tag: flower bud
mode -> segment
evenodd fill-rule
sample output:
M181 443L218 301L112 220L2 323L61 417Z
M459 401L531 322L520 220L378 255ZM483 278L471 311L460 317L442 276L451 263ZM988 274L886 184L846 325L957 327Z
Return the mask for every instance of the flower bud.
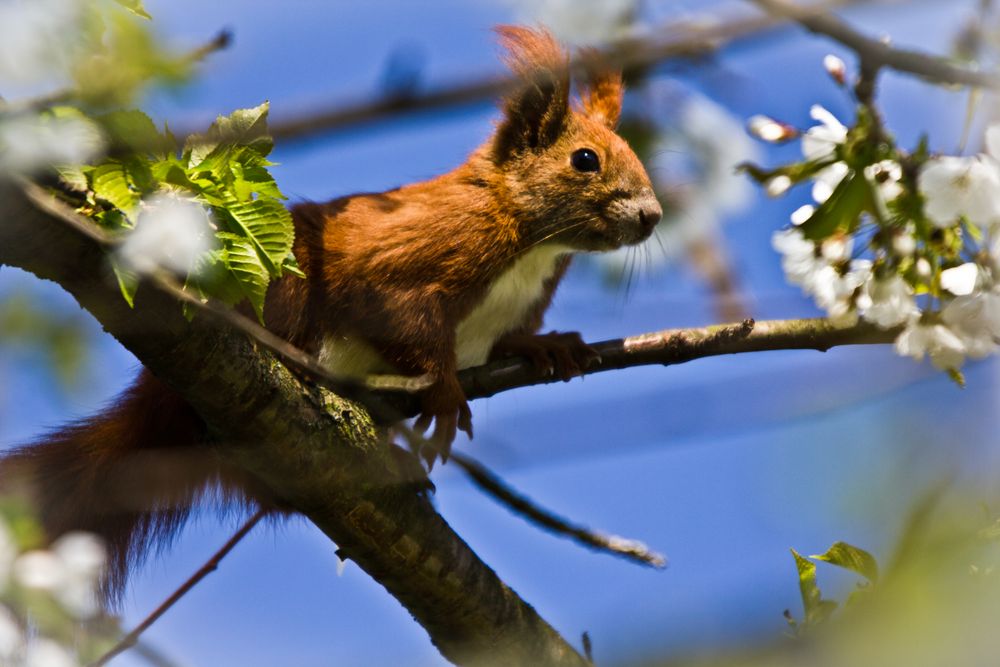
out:
M754 115L748 120L747 127L750 134L755 137L763 141L771 143L779 143L788 141L799 136L799 131L791 126L764 115Z
M765 191L768 196L774 198L780 197L788 191L792 184L791 179L785 175L777 175L767 180L764 185Z
M846 81L846 63L840 58L832 54L827 54L823 60L823 66L832 79L840 86L844 86Z

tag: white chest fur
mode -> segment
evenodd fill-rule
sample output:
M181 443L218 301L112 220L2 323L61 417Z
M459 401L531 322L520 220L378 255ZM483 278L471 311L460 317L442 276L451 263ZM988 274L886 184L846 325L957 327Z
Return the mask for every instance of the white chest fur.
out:
M566 247L547 245L534 248L525 253L490 286L484 299L458 326L456 332L456 355L458 368L466 368L484 363L497 339L519 324L542 295L544 283L554 273L559 257L569 251Z
M456 360L458 369L479 365L485 362L496 340L519 324L542 295L545 281L554 274L559 257L570 251L562 246L545 245L531 249L516 260L512 266L499 276L489 288L484 298L468 316L458 324L456 331ZM320 361L335 374L350 377L358 377L375 373L396 373L366 341L356 336L343 336L326 339L319 356Z

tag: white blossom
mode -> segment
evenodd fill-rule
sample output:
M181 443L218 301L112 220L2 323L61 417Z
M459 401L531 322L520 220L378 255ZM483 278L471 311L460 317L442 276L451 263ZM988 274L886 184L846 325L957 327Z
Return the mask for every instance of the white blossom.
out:
M143 202L134 230L129 234L119 252L119 257L130 268L140 273L152 273L162 268L181 274L187 273L201 254L211 249L214 242L209 215L204 206L191 199L172 194L159 194Z
M791 222L796 226L800 226L810 219L814 214L816 209L815 206L806 204L800 207L793 212L790 217Z
M782 255L781 264L787 278L791 283L802 286L811 283L813 274L828 264L818 255L816 245L811 241L805 239L800 229L793 228L775 232L772 236L772 247Z
M844 61L836 55L829 54L824 57L823 62L824 68L834 81L839 85L844 85L846 81L846 65Z
M74 654L58 643L53 640L45 638L36 638L29 644L24 661L24 667L78 667L79 663Z
M918 176L918 186L925 199L924 211L928 218L938 227L947 227L955 223L962 214L971 222L984 228L1000 220L1000 169L994 158L984 155L969 157L946 156L933 159L926 164Z
M805 158L810 161L826 161L836 156L836 148L845 142L847 137L847 128L831 113L820 105L814 105L810 111L811 117L821 123L808 129L802 139L802 151ZM814 180L812 195L817 204L825 202L843 179L849 175L850 169L845 163L838 161L819 171L813 176Z
M519 12L524 23L538 23L548 26L560 40L577 45L597 45L625 37L633 31L639 10L639 0L512 0Z
M100 609L98 590L100 577L105 568L107 557L105 548L100 539L90 533L78 532L71 532L59 538L52 546L51 551L62 561L66 574L63 585L53 592L56 598L68 612L79 618L87 618L96 614Z
M937 323L925 323L913 319L895 341L895 348L898 354L911 357L918 361L929 355L933 365L940 370L957 370L963 363L966 352L966 348L961 339L947 326Z
M791 179L785 175L777 175L767 180L765 184L765 192L770 197L776 198L781 196L788 191L792 184Z
M0 172L5 171L24 174L30 174L54 165L84 163L102 151L105 144L103 136L95 124L81 116L56 116L45 114L26 114L0 119Z
M866 283L863 297L859 301L859 308L864 319L884 329L888 329L909 321L918 315L919 311L913 295L913 288L901 277L896 273L883 278L873 278Z
M892 249L895 254L900 257L910 257L916 250L917 245L912 226L909 226L905 229L894 233L891 240Z
M770 143L776 143L790 140L798 136L798 131L790 125L783 123L765 115L757 114L748 119L747 124L747 130L753 136L763 141Z
M819 307L823 308L834 324L845 326L856 324L859 316L855 301L855 296L859 288L869 279L871 272L871 262L864 260L855 260L850 262L848 270L842 272L830 264L814 274L810 288Z
M971 294L976 288L979 276L979 268L977 264L972 262L968 262L958 266L942 271L940 278L941 287L955 295L962 296Z
M834 156L838 146L846 141L847 135L847 128L831 113L820 105L812 105L809 116L821 123L808 129L802 139L802 151L807 160L813 161L829 159Z
M23 587L52 592L64 584L68 577L68 573L62 560L52 552L44 550L33 550L21 554L15 561L13 565L13 578Z
M891 202L904 192L901 182L902 178L902 166L894 160L884 160L875 164L867 166L864 171L866 178L872 183L876 185L884 202Z
M948 325L962 340L970 357L981 358L996 351L996 342L1000 337L1000 294L995 287L991 289L957 297L945 306L942 312L942 318Z

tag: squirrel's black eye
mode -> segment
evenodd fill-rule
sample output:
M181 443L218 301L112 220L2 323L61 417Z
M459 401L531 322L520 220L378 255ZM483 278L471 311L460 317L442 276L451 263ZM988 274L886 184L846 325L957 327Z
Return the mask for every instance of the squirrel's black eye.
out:
M600 170L600 162L598 156L594 150L587 148L581 148L572 153L571 158L571 164L576 171L587 172L596 172Z

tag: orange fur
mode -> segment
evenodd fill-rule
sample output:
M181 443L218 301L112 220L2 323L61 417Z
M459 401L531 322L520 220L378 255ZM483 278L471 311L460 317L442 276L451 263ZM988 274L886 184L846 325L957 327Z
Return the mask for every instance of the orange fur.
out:
M579 370L592 352L573 334L533 338L573 251L604 251L645 240L661 214L643 165L613 129L621 105L621 79L611 74L592 77L581 108L571 106L568 57L547 31L503 26L498 31L511 67L524 81L502 101L503 115L493 136L455 170L428 181L377 194L357 194L324 203L303 203L292 208L296 237L294 252L307 278L285 277L272 286L265 305L265 319L272 330L313 354L348 343L370 351L375 362L367 372L385 367L406 374L430 374L435 382L423 395L421 426L435 421L435 436L445 453L459 428L471 433L471 414L456 376L463 322L483 323L489 330L471 331L496 355L517 353L567 376ZM211 484L230 491L242 489L258 502L266 502L249 479L221 466L211 455L200 418L175 394L146 371L112 410L51 435L46 441L18 450L0 463L1 477L28 480L51 535L79 526L107 536L115 556L112 584L120 585L126 568L152 543L165 541L179 526L190 504ZM469 359L485 360L473 346Z

